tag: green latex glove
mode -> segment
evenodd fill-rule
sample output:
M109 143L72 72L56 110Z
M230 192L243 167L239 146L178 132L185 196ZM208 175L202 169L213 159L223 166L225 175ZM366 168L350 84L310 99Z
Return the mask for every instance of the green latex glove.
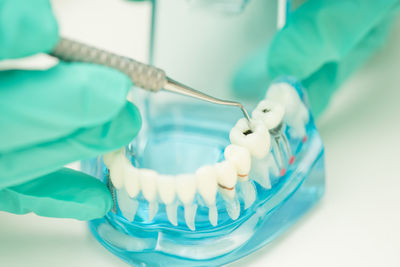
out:
M281 76L289 75L298 78L305 87L308 92L310 103L315 116L320 115L327 105L332 95L342 82L367 59L369 55L382 45L385 40L399 2L398 0L363 1L359 0L339 0L335 1L321 0L309 0L288 16L287 25L276 34L269 48L259 52L247 61L239 72L234 82L234 87L237 94L243 96L262 97L266 89L266 85L272 80Z
M7 70L0 73L0 210L20 214L31 212L44 216L75 218L83 221L103 216L112 207L112 199L105 185L91 176L62 167L67 163L96 156L104 152L119 148L128 143L137 133L141 124L140 115L136 107L126 101L126 96L132 84L126 76L114 70L97 65L61 62L53 68L43 71ZM58 41L58 28L48 0L38 0L10 1L0 0L0 59L17 58L51 50Z

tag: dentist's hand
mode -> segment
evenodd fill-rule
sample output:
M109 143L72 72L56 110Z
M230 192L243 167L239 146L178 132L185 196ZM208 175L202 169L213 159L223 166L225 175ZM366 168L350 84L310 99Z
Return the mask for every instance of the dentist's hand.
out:
M318 116L326 107L330 98L335 91L348 76L367 59L369 55L382 45L385 40L395 13L399 5L400 0L365 1L355 0L308 0L289 16L285 27L277 33L268 51L257 55L246 63L235 80L235 89L238 94L258 96L264 92L266 83L280 76L290 75L299 79L307 89L311 106L315 115Z
M50 70L38 71L10 70L0 71L0 210L20 214L32 212L42 216L75 218L81 220L87 220L103 216L112 207L112 199L105 186L99 181L88 175L64 168L63 165L78 160L90 158L125 145L137 134L141 124L140 115L136 107L126 101L126 96L132 84L126 76L114 70L100 66L88 64L61 62ZM0 60L27 56L41 52L50 52L58 40L58 28L48 0L0 0Z

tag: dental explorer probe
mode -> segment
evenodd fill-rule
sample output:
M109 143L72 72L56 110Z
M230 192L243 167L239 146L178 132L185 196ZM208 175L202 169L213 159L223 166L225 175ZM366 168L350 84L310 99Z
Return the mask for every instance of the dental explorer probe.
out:
M129 76L134 85L152 92L157 92L163 89L167 91L191 97L216 104L230 106L235 106L240 108L244 116L250 124L250 118L247 111L241 103L237 102L218 99L191 88L168 77L164 71L153 66L142 63L127 57L122 56L93 47L88 45L65 38L61 38L55 49L49 54L64 61L71 61L84 62L98 64L113 68L120 71Z

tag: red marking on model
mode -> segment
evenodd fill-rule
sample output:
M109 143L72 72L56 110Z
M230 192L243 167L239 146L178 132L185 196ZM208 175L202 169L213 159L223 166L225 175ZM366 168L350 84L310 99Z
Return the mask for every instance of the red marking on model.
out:
M283 168L280 173L280 176L284 176L286 174L286 170L287 169Z
M289 163L290 165L294 163L295 159L295 156L291 156L289 160Z
M302 140L303 145L308 139L308 136L304 136L304 137Z

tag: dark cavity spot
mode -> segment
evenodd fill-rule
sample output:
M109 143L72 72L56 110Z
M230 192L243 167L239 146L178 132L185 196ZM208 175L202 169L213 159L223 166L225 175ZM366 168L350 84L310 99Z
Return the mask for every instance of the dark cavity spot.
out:
M242 133L247 136L247 135L252 133L254 132L250 129L244 132Z
M264 113L270 112L271 110L267 108L266 108L262 110Z

